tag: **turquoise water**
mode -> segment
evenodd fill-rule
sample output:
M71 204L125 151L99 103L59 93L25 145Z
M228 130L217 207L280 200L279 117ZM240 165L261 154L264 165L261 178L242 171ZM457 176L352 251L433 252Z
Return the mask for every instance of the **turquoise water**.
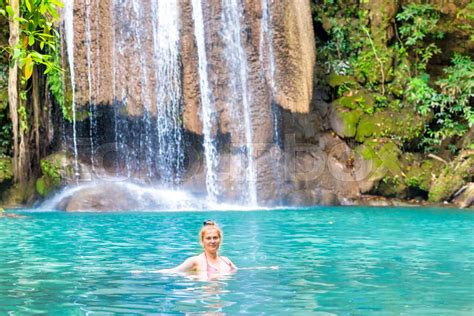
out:
M459 210L364 208L319 208L314 209L234 212L84 213L70 214L58 212L22 212L27 218L0 218L0 315L10 312L16 315L35 313L70 315L121 313L132 314L238 313L280 315L361 315L374 314L471 315L474 311L474 213ZM223 226L225 237L221 254L229 256L238 267L279 266L278 270L243 270L217 280L198 280L187 277L162 275L146 271L175 266L201 250L196 235L204 219L214 219ZM133 270L145 271L137 275Z

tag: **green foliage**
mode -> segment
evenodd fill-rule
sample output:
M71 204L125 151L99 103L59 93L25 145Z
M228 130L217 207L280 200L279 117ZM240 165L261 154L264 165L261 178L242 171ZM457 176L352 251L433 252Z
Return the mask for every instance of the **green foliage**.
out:
M470 42L474 42L474 1L471 1L466 7L460 10L459 11L456 16L457 23L453 23L456 28L465 32L469 35L469 40Z
M452 65L444 69L446 77L441 79L436 82L441 89L440 106L440 112L453 116L461 116L467 123L469 127L474 126L474 109L471 103L472 99L474 96L474 63L469 56L463 56L456 53L452 60Z
M18 45L4 48L9 52L11 62L16 62L21 70L20 75L20 88L19 95L24 104L28 97L27 82L32 76L34 67L39 65L44 69L44 73L49 75L53 95L60 105L63 104L62 100L62 91L58 87L58 78L61 78L61 71L59 53L57 47L57 42L59 38L59 34L54 25L59 19L58 9L64 6L60 0L28 0L20 1L20 12L19 16L15 16L13 9L8 3L1 0L0 5L1 9L0 14L11 19L15 19L19 22L20 38ZM20 127L23 131L28 129L28 114L24 106L18 107L20 122Z
M440 17L439 12L434 9L431 4L421 4L413 3L404 7L402 11L396 17L399 22L402 22L398 29L400 34L406 45L411 46L417 46L428 36L432 35L438 38L442 38L445 34L438 29L438 24Z
M8 81L7 79L8 75L7 71L8 65L0 65L0 156L6 156L10 155L12 137L11 136L11 123L8 117Z
M351 30L358 13L358 8L357 4L346 4L343 10L337 1L329 0L316 1L312 6L313 13L315 20L321 23L328 33L329 37L329 41L322 43L318 42L317 46L319 59L324 60L324 68L328 74L332 72L341 75L349 75L353 74L353 70L348 59L348 57L358 49L353 45L358 42L352 41L352 34Z
M40 164L41 168L43 174L51 180L54 185L58 185L62 182L61 181L60 167L55 165L55 164L45 159L43 159Z
M20 32L20 43L15 47L10 47L9 52L12 60L18 62L22 70L22 80L27 80L31 77L34 65L40 64L45 66L45 74L53 71L60 72L61 70L58 64L53 62L53 56L45 52L45 47L48 47L52 53L56 52L55 39L59 37L59 33L54 29L53 24L59 20L57 9L63 7L62 1L56 0L26 0L20 2L20 16L14 16L14 12L10 5L6 5L3 14L7 14L9 18L14 18L19 22Z
M13 177L12 165L11 160L10 158L1 158L0 156L0 182L4 182L3 181L12 179Z
M404 142L416 141L422 150L429 151L436 150L445 138L462 136L474 122L474 112L471 104L473 95L473 64L470 57L457 55L453 57L451 66L444 68L444 77L434 79L428 74L432 57L442 52L437 43L443 38L446 25L441 25L442 14L430 4L411 3L401 8L396 17L394 41L385 40L384 30L373 29L366 6L358 2L346 2L326 0L314 0L313 9L314 19L322 25L327 34L327 38L317 38L318 59L324 62L322 69L328 75L328 85L334 89L334 97L338 102L353 98L357 91L365 91L374 99L374 105L369 107L363 102L351 102L348 108L363 110L366 114L357 127L359 135L366 126L360 123L374 121L372 125L383 131L375 134ZM378 112L388 111L394 112L403 111L409 116L421 116L412 132L409 127L395 125L377 121ZM457 21L474 21L474 4L471 3L458 13ZM393 130L406 129L409 137L401 136ZM382 128L387 128L385 134ZM468 29L472 26L464 26Z
M57 103L61 108L63 113L63 117L67 119L68 121L72 122L72 109L66 106L64 98L64 94L63 79L62 72L56 71L52 71L48 73L48 83L49 89ZM60 57L58 53L56 53L52 55L53 57L53 61L56 65L60 65L61 63ZM56 52L59 48L59 38L56 38L55 44Z
M419 187L421 183L421 180L417 177L413 176L415 177L409 177L405 179L406 186L407 185L411 187Z
M415 105L419 113L423 115L434 113L434 120L432 125L427 129L427 133L420 144L428 150L432 150L434 146L440 145L443 139L455 136L462 136L474 123L474 110L471 102L474 95L474 64L470 57L456 54L452 60L452 65L444 69L445 75L446 76L436 81L439 91L429 86L429 78L427 74L414 78L409 81L406 98L408 102Z
M417 75L419 71L425 71L430 60L435 54L439 54L441 51L437 45L433 42L426 44L426 41L431 38L434 39L440 39L444 37L444 33L439 30L438 23L440 19L440 13L434 9L431 4L419 4L413 3L402 8L404 9L396 16L397 20L401 23L398 29L403 45L411 48L415 58L415 75Z
M415 106L420 114L425 115L429 114L432 109L436 108L439 104L439 96L436 90L435 90L429 86L429 75L425 73L417 77L411 78L408 82L406 94L406 100L411 104Z

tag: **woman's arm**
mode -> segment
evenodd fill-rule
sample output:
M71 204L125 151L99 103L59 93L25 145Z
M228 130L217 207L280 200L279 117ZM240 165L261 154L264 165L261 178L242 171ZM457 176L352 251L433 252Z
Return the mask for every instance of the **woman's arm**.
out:
M187 259L181 264L176 267L169 269L163 269L154 271L152 272L163 273L176 273L189 272L193 270L194 270L196 264L197 258L196 256Z
M256 267L249 267L239 268L239 270L278 270L279 268L279 266L258 266Z
M223 257L225 262L226 262L230 265L232 269L236 270L238 269L234 263L227 257Z

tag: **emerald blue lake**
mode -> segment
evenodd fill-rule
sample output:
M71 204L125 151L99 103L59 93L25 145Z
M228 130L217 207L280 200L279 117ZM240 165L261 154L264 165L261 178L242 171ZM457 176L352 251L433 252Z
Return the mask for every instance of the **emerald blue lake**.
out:
M406 208L319 207L304 209L241 211L137 212L113 213L80 213L17 211L26 218L0 218L0 314L21 315L35 313L58 315L101 315L115 313L134 314L239 313L275 315L379 315L384 314L451 315L472 315L474 311L474 212L450 209ZM224 230L224 241L220 253L229 257L239 267L279 266L278 270L240 270L234 274L211 280L199 280L192 277L164 275L151 272L157 269L173 267L188 257L200 253L198 232L205 219L216 220Z

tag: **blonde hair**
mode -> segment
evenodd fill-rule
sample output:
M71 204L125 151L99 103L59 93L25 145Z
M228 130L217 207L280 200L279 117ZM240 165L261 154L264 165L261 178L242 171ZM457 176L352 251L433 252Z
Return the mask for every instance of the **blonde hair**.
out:
M208 230L210 229L214 229L216 230L218 235L222 242L223 238L223 233L220 227L215 222L210 220L205 220L207 221L204 221L203 225L199 233L199 239L201 243L204 237L204 233Z

